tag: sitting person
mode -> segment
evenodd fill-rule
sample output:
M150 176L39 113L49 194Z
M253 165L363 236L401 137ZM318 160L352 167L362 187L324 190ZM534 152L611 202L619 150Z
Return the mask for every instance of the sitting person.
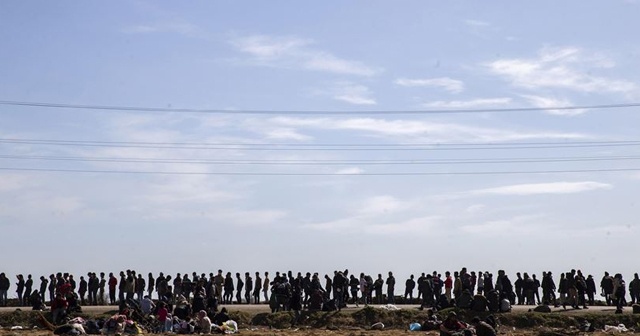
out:
M475 328L475 330L476 336L495 336L497 335L496 331L491 325L486 322L480 320L479 317L474 317L471 322L471 323Z
M51 309L53 321L54 325L58 324L62 322L61 320L66 316L68 304L66 299L63 297L61 293L57 293L55 298L51 304Z
M212 323L205 310L200 310L197 315L196 320L196 331L200 333L208 334L211 333L212 327Z
M473 299L472 295L471 295L469 290L465 289L457 300L455 305L459 308L467 309L471 307Z
M45 306L42 300L42 298L38 290L36 290L29 296L29 301L32 305L32 310L44 310Z
M141 300L140 304L140 308L142 312L146 315L150 315L153 310L155 309L155 305L148 295L147 295Z
M422 331L437 330L439 330L442 323L442 322L432 309L428 309L427 312L427 319L423 322L422 327Z
M488 305L488 301L486 297L480 294L476 294L473 298L473 300L471 306L471 310L478 312L483 312L487 310Z
M112 334L119 335L123 335L125 327L127 318L125 315L115 314L110 319L105 322L103 328L102 333L106 335Z
M219 313L214 316L214 320L213 321L215 325L220 326L225 322L231 319L229 317L227 311L227 310L224 306Z
M464 335L467 329L467 325L463 322L459 321L455 312L450 312L447 317L440 326L440 336Z

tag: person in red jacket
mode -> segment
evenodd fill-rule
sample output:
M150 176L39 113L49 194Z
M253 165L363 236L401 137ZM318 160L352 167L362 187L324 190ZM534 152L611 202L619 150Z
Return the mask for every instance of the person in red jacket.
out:
M117 278L112 274L114 273L110 273L109 276L108 286L109 288L109 301L110 305L112 305L116 304L116 287L118 283L118 282Z
M66 315L66 310L68 306L68 304L66 300L62 294L61 293L57 293L55 298L53 302L51 304L51 309L52 313L53 321L54 324L58 324L62 318Z

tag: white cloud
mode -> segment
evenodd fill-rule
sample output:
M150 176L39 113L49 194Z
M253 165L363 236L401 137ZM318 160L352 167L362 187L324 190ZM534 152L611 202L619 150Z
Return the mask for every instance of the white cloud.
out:
M334 55L329 52L315 49L310 47L314 42L308 39L303 39L295 37L275 37L263 35L256 35L246 37L233 39L231 42L238 50L252 56L254 61L259 65L283 67L288 68L295 68L341 74L363 76L374 76L382 70L367 66L361 62L343 59Z
M487 107L501 105L509 104L511 102L511 98L479 98L481 99L476 99L464 101L436 101L423 104L421 106L432 108L468 108Z
M465 212L473 214L480 212L486 208L487 207L483 204L473 204L475 205L468 206L465 210Z
M289 140L302 141L311 140L312 137L302 134L295 130L290 128L279 128L266 131L266 136L268 139L281 140Z
M573 106L572 102L567 99L561 99L531 95L522 95L522 97L526 99L533 105L540 108L549 108L558 107ZM566 116L574 116L582 114L587 111L584 109L575 109L567 110L549 109L544 111L545 113L553 115Z
M540 51L537 58L530 59L522 58L500 59L486 64L490 72L507 80L514 86L535 90L540 89L565 89L578 92L591 93L598 92L619 93L629 95L638 92L639 88L636 84L630 81L599 76L591 74L593 70L610 68L615 66L615 62L606 56L599 54L589 54L578 48L570 47L562 48L545 48Z
M469 19L464 21L466 25L474 27L485 27L490 26L490 23L484 21Z
M448 77L440 77L438 78L416 79L412 79L402 78L396 79L394 83L401 86L412 87L434 87L441 88L452 93L461 93L464 89L464 84L462 81L453 79Z
M342 175L354 175L361 174L365 171L364 170L358 167L348 167L350 168L345 168L337 170L335 173L335 174Z
M270 122L281 127L294 127L333 130L360 131L374 135L400 138L405 141L415 141L435 143L456 142L499 142L538 139L580 139L587 138L585 134L561 132L535 131L490 128L452 123L442 123L419 120L393 120L370 118L347 118L343 119L333 118L309 118L277 117L270 119Z
M347 83L339 86L335 91L333 98L337 100L343 101L351 104L358 105L376 105L376 100L372 96L372 92L366 86Z
M173 33L188 36L195 36L201 34L202 32L200 28L193 24L185 22L164 22L166 23L143 24L126 27L122 30L124 33L133 34L140 34L163 33Z
M476 190L468 192L468 194L479 195L515 195L522 196L529 195L552 194L567 194L578 193L596 190L602 190L611 189L613 186L609 184L589 181L585 181L583 182L560 182L544 183L511 185L493 188Z
M494 220L488 221L478 224L463 225L458 229L462 232L470 234L478 235L478 234L491 236L511 234L528 234L538 232L542 229L542 225L540 225L539 221L546 216L537 214L535 215L521 215L506 219Z
M23 175L3 173L0 176L0 192L6 192L20 190L26 187L30 184L27 176Z
M388 214L406 209L411 205L392 196L386 195L381 196L376 196L365 200L358 211L360 214L365 215Z

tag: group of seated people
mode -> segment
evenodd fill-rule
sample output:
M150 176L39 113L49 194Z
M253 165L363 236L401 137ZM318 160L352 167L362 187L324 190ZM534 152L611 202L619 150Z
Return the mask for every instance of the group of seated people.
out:
M217 308L217 302L214 297L212 302L207 304L195 299L190 302L184 296L180 295L175 300L171 300L167 297L163 297L156 303L146 295L141 301L131 300L121 308L121 314L146 322L145 324L150 325L151 331L160 332L172 332L180 334L204 333L206 334L218 332L233 331L237 330L237 324L230 319L226 308L223 307L218 313Z

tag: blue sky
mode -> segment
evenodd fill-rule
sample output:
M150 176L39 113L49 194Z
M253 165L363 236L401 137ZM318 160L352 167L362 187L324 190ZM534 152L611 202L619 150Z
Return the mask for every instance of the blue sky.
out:
M640 116L635 108L493 112L457 114L367 114L371 111L535 108L640 103L640 85L638 1L481 1L189 1L82 2L78 1L4 1L0 3L0 100L70 104L202 109L292 111L348 111L360 113L344 115L174 113L0 106L0 184L0 255L17 255L3 260L1 272L39 275L60 270L79 272L134 268L147 272L291 270L329 272L343 268L370 273L393 271L401 278L424 271L471 269L541 272L579 268L599 276L602 271L633 273L628 262L638 235L636 194L640 183L640 171L478 175L368 176L372 173L502 172L640 169L638 145L559 148L473 149L480 144L499 144L637 141ZM274 150L273 144L376 144L396 146L402 150L294 150ZM273 150L164 148L157 143L271 144ZM123 142L129 147L10 143L6 139ZM102 171L177 172L192 174L29 172L23 168ZM322 176L214 175L219 172L329 174ZM433 150L433 146L410 147L406 144L460 144L465 150ZM218 160L218 164L193 164L188 160ZM384 160L394 165L371 165L369 160ZM142 141L155 148L130 147ZM561 158L598 158L557 162ZM310 160L324 165L302 165Z

